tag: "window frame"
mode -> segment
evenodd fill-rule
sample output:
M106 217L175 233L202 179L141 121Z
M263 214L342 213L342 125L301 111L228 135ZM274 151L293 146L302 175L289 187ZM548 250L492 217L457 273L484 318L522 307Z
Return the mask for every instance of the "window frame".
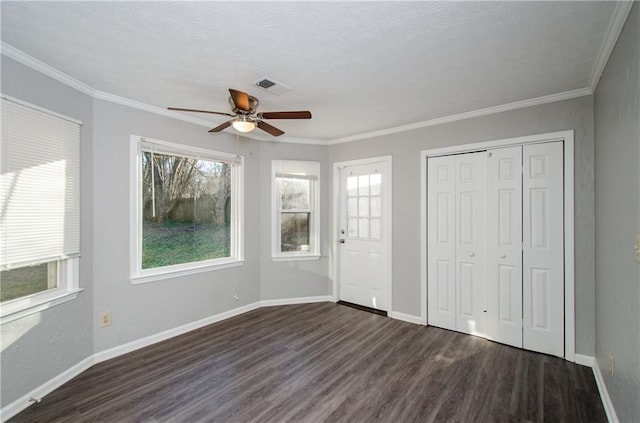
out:
M141 284L232 267L241 266L244 262L244 169L244 156L207 149L135 135L131 135L130 140L131 153L130 222L130 280L132 284ZM201 157L213 160L223 160L231 162L231 201L230 256L228 257L165 266L146 269L142 269L142 213L143 209L142 200L142 168L141 164L143 148L142 143L151 143L169 151L158 151L163 154L183 154L189 156Z
M34 266L41 263L57 263L57 287L37 292L0 303L0 326L8 323L48 309L75 299L82 290L79 286L79 273L80 241L78 234L78 251L69 255L63 253L47 261L35 262ZM81 130L82 122L78 120L30 103L7 95L1 94L2 102L11 102L38 112L44 113L52 117L67 121L78 126L77 162L78 168L77 180L78 194L80 193L81 175L80 151L82 139ZM77 230L80 230L80 222L81 204L78 196L77 210ZM3 154L6 146L2 145ZM2 117L4 123L5 117ZM1 135L5 137L6 133Z
M320 214L319 210L320 190L320 162L316 161L274 159L271 163L271 169L272 215L271 223L272 235L272 261L318 260L321 256L320 249ZM288 166L293 167L302 167L313 166L315 171L310 179L309 198L309 209L289 209L283 210L281 207L281 196L280 187L277 181L277 170L283 166ZM282 213L309 213L309 251L295 251L285 252L281 251L281 217Z
M0 324L4 324L27 316L75 299L82 290L79 286L79 257L63 259L50 261L57 263L57 287L38 292L1 303L0 312Z

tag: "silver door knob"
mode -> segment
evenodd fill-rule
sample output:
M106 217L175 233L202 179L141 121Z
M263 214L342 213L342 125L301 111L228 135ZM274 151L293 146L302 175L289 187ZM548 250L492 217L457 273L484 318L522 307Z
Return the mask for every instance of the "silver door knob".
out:
M341 239L340 238L339 243L344 244L345 243L345 239Z
M474 257L475 255L474 251L473 253L472 251L470 254L469 252L469 257Z
M503 259L506 258L506 254L501 254L500 257L501 258Z

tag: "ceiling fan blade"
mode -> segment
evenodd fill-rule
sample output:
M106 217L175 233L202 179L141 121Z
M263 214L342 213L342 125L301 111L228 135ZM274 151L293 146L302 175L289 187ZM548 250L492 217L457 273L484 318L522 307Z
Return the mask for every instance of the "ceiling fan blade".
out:
M237 109L245 111L250 111L249 104L249 97L247 93L239 91L233 89L229 89L230 94Z
M278 112L267 112L259 113L258 116L265 119L311 119L311 112L307 111L282 111Z
M219 132L225 129L230 126L231 126L232 122L233 121L227 121L212 129L207 132L213 133L211 132Z
M232 117L236 116L228 113L227 113L212 111L203 110L191 109L181 108L169 107L166 109L174 111L184 111L188 112L207 113L212 114L223 115Z
M285 132L263 121L257 121L257 124L258 128L259 128L275 137L285 134L283 133Z

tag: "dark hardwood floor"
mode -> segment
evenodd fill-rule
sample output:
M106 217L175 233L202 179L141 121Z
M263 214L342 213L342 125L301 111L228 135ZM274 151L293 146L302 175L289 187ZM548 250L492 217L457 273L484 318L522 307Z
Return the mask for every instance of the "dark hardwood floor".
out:
M332 303L319 303L264 308L235 317L94 366L13 418L10 422L269 422L420 422L441 421L464 422L607 422L591 370L554 357L525 351L450 331L407 323Z

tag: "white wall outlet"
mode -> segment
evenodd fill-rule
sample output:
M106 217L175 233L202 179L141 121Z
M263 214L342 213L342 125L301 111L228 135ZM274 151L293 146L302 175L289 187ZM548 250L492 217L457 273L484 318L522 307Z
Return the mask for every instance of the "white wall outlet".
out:
M635 260L640 263L640 235L637 235L636 237L636 241L634 246L635 252Z
M615 370L614 355L612 354L610 354L609 359L609 372L611 377L613 377L615 374Z
M101 328L107 327L111 326L112 321L111 318L111 313L112 312L108 311L107 312L103 312L99 314L99 324Z
M234 294L233 297L237 302L239 300L239 296L238 294Z

